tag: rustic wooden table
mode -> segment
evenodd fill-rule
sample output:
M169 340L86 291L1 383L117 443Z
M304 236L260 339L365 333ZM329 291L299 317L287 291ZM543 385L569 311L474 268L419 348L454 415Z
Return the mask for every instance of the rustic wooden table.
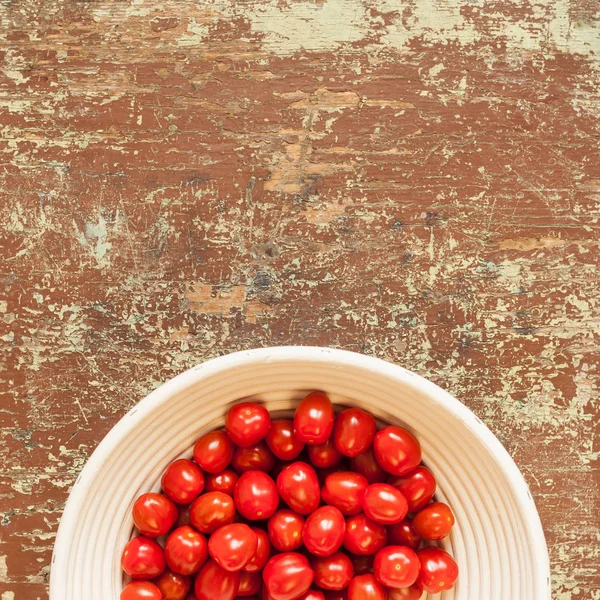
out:
M46 599L52 543L69 488L97 443L131 406L160 383L202 360L236 350L266 345L311 344L348 348L394 361L429 377L457 396L485 420L515 458L535 494L549 542L557 600L600 600L599 352L600 330L600 14L596 0L485 1L481 0L248 0L1 1L0 6L0 70L2 314L0 596L2 600Z

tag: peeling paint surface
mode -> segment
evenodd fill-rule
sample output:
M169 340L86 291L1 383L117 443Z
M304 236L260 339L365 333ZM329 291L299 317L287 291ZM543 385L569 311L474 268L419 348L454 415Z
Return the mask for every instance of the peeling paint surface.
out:
M0 475L0 597L4 600L46 599L52 542L69 489L97 443L132 405L161 383L200 361L236 350L279 344L313 344L346 348L394 361L435 381L462 400L488 424L518 462L534 494L549 540L556 600L600 600L600 377L600 7L593 0L249 0L113 0L0 2L0 246L2 250L0 305L0 402L2 471Z

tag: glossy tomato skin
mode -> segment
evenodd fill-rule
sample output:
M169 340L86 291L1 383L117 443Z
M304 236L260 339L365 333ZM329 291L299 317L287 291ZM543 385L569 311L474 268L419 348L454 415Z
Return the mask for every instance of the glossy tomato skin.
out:
M205 479L205 492L212 492L217 491L233 497L234 488L240 476L230 469L225 470L217 473L207 475Z
M302 546L303 541L302 536L303 527L305 522L304 518L296 512L287 509L283 509L275 513L268 521L268 533L270 542L275 549L281 552L289 552L297 549Z
M270 556L271 546L268 534L264 530L254 527L251 528L257 536L257 548L253 557L243 569L246 572L255 573L263 569Z
M139 530L141 534L147 537L155 538L166 534L178 519L178 509L174 502L164 495L153 493L147 493L140 496L134 504L132 511L134 523Z
M298 600L325 600L325 596L323 592L311 589L299 598Z
M353 577L348 588L348 600L386 600L386 592L384 588L377 580L373 574L365 574Z
M265 472L269 472L275 465L275 459L268 447L263 441L245 448L239 447L235 450L231 464L232 468L238 473L242 473L251 470L257 470Z
M440 502L435 502L426 506L414 516L412 522L414 531L423 538L429 540L440 540L447 536L451 530L455 520L452 512L447 504Z
M342 590L325 590L325 596L326 600L348 600L348 592L347 588Z
M275 512L279 504L279 497L277 491L277 486L271 477L262 471L247 471L241 475L234 489L234 499L236 508L243 517L249 520L258 520L270 518Z
M313 581L314 574L307 559L299 553L290 552L278 554L272 557L267 563L263 571L263 578L268 594L275 600L296 600L309 589Z
M333 430L335 416L332 404L328 397L323 392L312 392L305 397L300 403L296 409L293 422L294 426L294 434L299 441L309 444L324 444L330 437Z
M378 581L383 585L392 588L400 588L409 587L416 582L419 571L419 559L414 551L407 547L401 546L387 546L379 551L375 556L374 567L374 574Z
M284 469L279 475L277 479L277 490L280 496L292 510L304 515L309 514L315 510L319 506L320 500L320 488L317 475L314 469L306 463L298 461L293 463Z
M170 499L179 504L189 504L194 500L202 493L204 486L204 476L200 468L192 461L185 459L179 459L170 464L162 478L161 483L163 491Z
M367 555L374 554L386 545L387 533L385 526L369 519L363 513L346 518L346 530L343 544L344 548L353 554L358 555Z
M388 482L401 492L406 499L408 504L408 511L412 513L417 512L430 502L434 495L436 490L436 481L431 471L421 465L409 473L401 477L389 477Z
M311 463L315 468L324 469L328 469L336 466L342 461L343 457L342 453L336 448L332 440L328 439L325 443L317 445L309 445L307 450L309 459Z
M279 419L272 421L270 429L265 439L266 443L274 456L284 461L292 461L297 458L304 448L305 444L294 437L293 426L293 421L284 419Z
M220 527L232 523L234 520L236 511L233 498L222 492L209 492L204 494L192 503L190 510L190 522L199 532L208 534Z
M416 551L421 543L421 537L417 535L412 526L412 520L407 518L402 521L401 522L387 527L387 543L391 545L406 546Z
M145 581L131 581L122 591L120 595L120 600L162 600L163 596L159 588L151 582Z
M366 478L359 474L348 471L343 471L329 474L325 480L322 491L322 497L324 502L337 508L346 516L354 515L362 512L362 501L368 485Z
M230 439L224 431L216 430L205 434L196 442L193 453L194 459L203 470L208 473L217 473L225 470L228 466L233 456L234 450L234 445Z
M229 410L226 416L226 430L229 437L234 444L242 447L246 447L254 445L265 438L269 431L271 424L269 413L265 407L259 404L250 402L245 402L232 406Z
M134 579L152 579L161 575L164 570L166 565L164 552L162 548L155 540L143 536L139 536L129 541L125 547L122 555L121 562L123 570Z
M238 571L245 567L253 557L256 551L258 543L258 539L256 534L248 525L241 523L233 523L217 529L211 536L208 545L208 551L217 564L228 571Z
M406 588L387 588L387 600L418 600L422 597L423 591L421 587L415 584L411 586Z
M342 552L338 552L328 557L317 557L312 560L312 565L314 572L315 584L325 590L341 590L347 588L353 576L353 566L349 557Z
M191 588L192 582L191 577L182 575L174 572L169 569L166 569L161 576L153 581L153 582L159 589L162 594L162 600L185 600L186 597Z
M350 466L351 470L364 476L367 480L369 484L385 482L389 475L378 463L375 457L372 447L362 453L350 459Z
M387 426L375 435L373 447L375 457L379 465L387 472L393 475L400 476L407 474L418 466L421 461L421 450L419 442L412 433L402 427L396 426Z
M254 596L261 591L261 577L259 573L250 573L241 571L240 574L240 579L237 596L244 597Z
M417 583L422 589L430 593L437 593L443 590L448 590L452 588L458 577L459 571L457 564L454 560L448 553L441 549L436 547L428 547L418 551L418 558L420 562L420 566L418 574Z
M406 500L402 494L394 487L389 484L383 483L376 483L368 486L363 496L362 505L365 515L376 522L386 525L398 523L404 519L408 511L408 505Z
M349 408L339 413L335 420L333 435L333 439L335 446L340 453L349 457L353 457L363 453L371 446L376 432L376 424L373 416L359 408Z
M345 533L345 520L343 515L340 510L332 506L322 506L309 515L304 525L302 532L302 541L310 553L316 556L329 556L338 551L343 542Z
M233 600L236 596L239 585L240 577L239 572L228 571L220 567L213 559L207 561L198 574L195 581L194 590L197 600Z
M199 532L188 526L183 526L173 531L167 539L165 546L165 554L166 562L171 570L182 575L190 575L198 571L205 562L208 555L207 543L205 537Z

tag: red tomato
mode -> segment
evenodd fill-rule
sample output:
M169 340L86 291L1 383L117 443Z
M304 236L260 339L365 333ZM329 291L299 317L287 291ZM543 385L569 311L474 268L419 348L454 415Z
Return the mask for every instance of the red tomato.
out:
M122 591L120 595L120 600L162 600L163 596L159 588L151 582L145 581L131 581Z
M300 515L290 510L284 509L277 512L268 520L268 534L271 543L276 550L284 552L288 552L299 548L303 544L302 534L304 523L304 518Z
M165 546L165 552L166 562L170 569L175 572L184 575L190 575L198 571L205 562L208 554L206 538L189 526L183 526L173 531L167 539Z
M422 588L415 584L414 585L406 588L387 588L387 600L419 600L421 597L423 592Z
M352 561L355 575L361 575L371 573L373 572L373 567L374 555L352 555L350 557Z
M365 574L363 575L355 576L351 581L348 588L348 600L387 600L386 591L372 574Z
M353 576L353 566L349 557L342 552L338 552L328 557L315 557L312 562L312 566L314 571L314 577L316 585L324 589L331 590L342 590L348 586Z
M302 533L302 540L308 551L317 556L329 556L338 550L341 546L344 539L345 529L345 522L343 514L336 508L332 506L322 506L309 515L304 526Z
M237 592L237 596L244 597L253 596L260 592L261 586L261 577L259 573L242 572L240 574L240 578L239 587Z
M368 485L366 478L359 474L348 471L343 471L328 475L323 486L322 495L323 501L337 508L345 515L355 515L362 511L362 500Z
M375 457L380 466L386 471L394 475L400 476L408 473L417 467L421 460L421 450L419 442L412 433L402 427L394 426L388 426L376 433L373 446Z
M310 588L313 580L314 574L307 559L299 553L284 553L273 556L267 563L263 572L263 579L269 595L275 600L294 600L298 598Z
M254 573L262 570L269 558L271 546L267 532L261 529L252 527L252 529L257 536L257 548L253 557L243 570L247 572Z
M337 450L331 438L324 443L319 445L309 445L307 450L310 462L317 468L321 469L332 468L341 462L343 455Z
M269 431L271 423L269 413L265 407L255 403L245 402L233 406L228 411L225 424L227 433L232 441L237 445L243 447L253 446L266 437Z
M178 516L176 521L174 525L175 528L180 527L186 525L190 525L190 519L189 515L190 509L190 504L184 505L177 505Z
M421 538L416 534L413 528L411 519L405 519L401 522L387 527L387 541L390 545L407 546L416 551L421 542Z
M164 535L169 531L176 521L178 517L178 511L176 505L168 498L161 494L151 493L147 493L140 496L134 504L132 512L135 525L140 530L141 534L147 537L154 538Z
M376 483L367 487L364 494L362 502L364 513L371 519L379 523L387 525L397 523L404 519L408 511L408 507L406 499L397 489L390 485L385 483Z
M288 505L293 510L301 514L309 514L315 510L319 505L320 501L320 487L316 473L312 467L306 463L302 462L295 462L284 469L279 475L277 479L277 490L280 496Z
M217 473L227 468L232 458L234 450L234 446L232 442L225 432L216 430L205 434L196 442L193 453L194 459L200 466L205 471L209 473Z
M343 544L346 549L350 552L357 555L369 555L375 553L385 546L387 534L385 526L375 522L370 519L363 514L350 517L346 520L346 531Z
M384 469L378 464L372 449L371 447L363 453L351 458L350 461L350 466L351 470L361 474L366 478L369 484L376 483L385 482L388 475Z
M304 443L296 439L293 430L293 422L290 420L281 419L272 421L270 429L265 440L272 453L281 460L286 461L294 461L304 448Z
M306 594L305 594L301 596L298 600L325 600L325 596L324 596L323 592L310 589Z
M311 444L323 444L329 439L333 431L334 421L335 417L333 407L328 397L323 392L312 392L305 397L300 403L295 411L294 420L294 432L295 436L299 441Z
M348 592L347 588L343 590L327 590L325 593L326 600L348 600Z
M407 500L408 504L408 511L412 513L419 511L422 508L431 500L435 493L436 489L436 481L432 473L425 467L421 465L406 475L401 477L390 477L388 482L399 490Z
M122 569L134 579L151 579L159 576L165 570L165 556L162 547L155 541L143 536L139 536L129 541L125 547L121 559Z
M233 496L234 487L239 477L234 471L228 469L218 473L207 475L205 481L205 492L214 492L216 491L224 493L230 496Z
M396 588L409 587L415 583L419 570L419 559L414 551L407 547L401 546L387 546L378 552L375 557L374 566L374 574L378 581L383 585L392 588Z
M440 502L435 502L426 506L414 516L412 522L414 530L421 537L428 540L440 540L447 536L450 532L455 520L452 512L447 504Z
M197 600L197 599L196 595L192 592L190 592L186 598L185 600Z
M234 500L227 494L220 492L209 492L204 494L192 503L190 510L190 521L193 527L203 533L211 533L220 527L229 524L233 522L235 517L235 509Z
M239 586L240 576L239 572L233 572L223 569L213 560L208 560L197 575L195 582L194 590L197 600L233 600L236 595Z
M234 470L241 473L251 470L257 470L267 472L271 470L275 465L275 458L267 446L263 441L248 447L238 447L235 451L231 464Z
M277 487L274 481L265 473L261 471L247 471L241 475L234 489L234 497L236 508L243 517L249 520L269 519L275 512L279 503L279 497L277 493Z
M258 543L258 539L256 533L247 525L240 523L233 523L222 527L218 529L211 535L208 545L208 550L212 558L223 568L229 571L239 571L248 564L255 554Z
M153 581L153 582L159 589L162 594L161 598L164 600L184 600L186 597L192 585L192 581L190 577L179 574L167 569L161 576Z
M435 547L428 547L419 551L417 555L420 562L420 567L418 575L417 584L424 590L431 593L437 593L443 590L448 590L452 588L458 576L459 571L456 563L450 555L442 549Z
M189 504L202 493L204 485L204 476L201 470L196 464L189 460L185 459L179 459L172 463L165 472L162 478L161 483L164 493L173 501L180 504Z
M335 446L342 455L354 457L366 451L372 444L376 431L376 424L373 416L359 408L350 408L339 413L336 418L333 433L333 439Z

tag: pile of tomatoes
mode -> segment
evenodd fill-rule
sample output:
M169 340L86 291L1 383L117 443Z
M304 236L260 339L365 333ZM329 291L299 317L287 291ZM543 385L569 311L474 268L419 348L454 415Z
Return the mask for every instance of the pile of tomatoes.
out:
M448 535L455 519L448 505L433 500L437 481L422 463L420 442L405 428L388 426L378 430L373 416L358 408L347 408L336 415L328 397L319 391L308 394L297 407L293 420L271 420L269 413L261 404L245 402L233 406L227 413L225 429L208 432L196 442L192 460L180 459L169 465L162 478L162 494L145 493L133 505L133 519L140 534L128 542L122 555L122 567L132 580L121 593L121 600L229 600L252 597L267 600L417 600L424 591L435 593L452 588L458 576L458 567L448 552L425 542L439 540Z

